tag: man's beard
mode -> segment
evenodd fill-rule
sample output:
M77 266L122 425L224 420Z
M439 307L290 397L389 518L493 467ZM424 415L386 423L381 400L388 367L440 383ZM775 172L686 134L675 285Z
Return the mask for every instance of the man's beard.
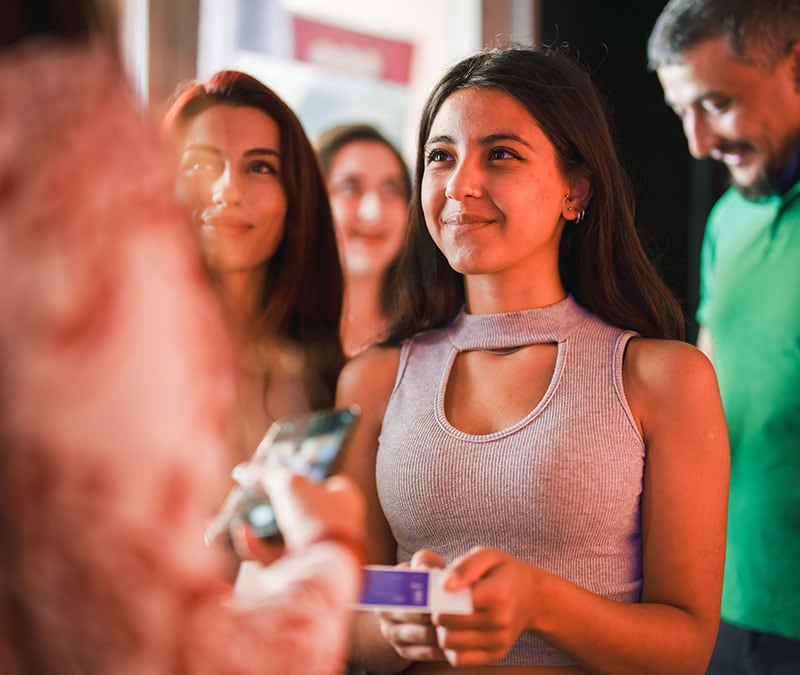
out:
M744 140L723 140L709 152L712 158L724 163L724 156L744 153L752 158L761 158L764 163L753 179L744 184L737 181L735 177L735 171L728 167L731 183L746 199L756 201L775 193L776 175L769 167L768 157L751 143Z
M774 194L776 180L773 172L765 166L758 173L753 181L746 185L738 184L731 173L731 184L747 199L753 201L759 201L764 198Z

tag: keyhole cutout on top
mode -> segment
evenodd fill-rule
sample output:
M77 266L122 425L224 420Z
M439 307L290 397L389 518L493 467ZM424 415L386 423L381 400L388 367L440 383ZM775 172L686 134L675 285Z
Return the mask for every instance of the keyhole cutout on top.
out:
M558 345L554 343L528 345L517 351L502 355L485 351L464 351L457 354L448 376L444 405L446 418L453 427L463 432L475 435L485 435L509 428L527 416L543 398L552 380L558 354Z

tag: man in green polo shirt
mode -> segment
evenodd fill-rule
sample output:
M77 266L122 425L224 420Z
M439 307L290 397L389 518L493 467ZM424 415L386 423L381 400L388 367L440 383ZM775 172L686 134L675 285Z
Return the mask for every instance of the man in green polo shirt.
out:
M800 0L671 0L662 12L647 44L650 67L657 71L667 102L681 119L691 154L697 158L711 157L726 164L733 184L710 213L702 253L698 343L715 362L729 429L732 456L727 554L719 636L708 674L800 673Z

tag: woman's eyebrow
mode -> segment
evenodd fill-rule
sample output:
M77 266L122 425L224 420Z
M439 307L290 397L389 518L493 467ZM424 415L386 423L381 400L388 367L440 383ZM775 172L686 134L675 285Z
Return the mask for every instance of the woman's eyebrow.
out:
M188 151L200 151L205 152L210 154L221 155L221 151L217 148L213 146L202 144L188 144L183 150L184 153Z
M453 138L447 135L440 135L438 136L432 137L426 142L424 147L428 147L430 145L439 144L437 143L453 144Z
M518 135L508 132L500 132L481 137L478 142L482 145L486 145L498 142L499 141L514 141L530 148L531 146L528 142Z
M513 141L529 147L532 147L528 142L518 135L508 132L497 132L479 138L479 144L484 145L488 145L500 141ZM425 147L440 143L453 144L453 137L446 135L440 135L431 138L426 142Z
M278 151L270 148L253 148L244 152L242 156L248 157L258 155L269 155L274 156L279 159L280 155Z

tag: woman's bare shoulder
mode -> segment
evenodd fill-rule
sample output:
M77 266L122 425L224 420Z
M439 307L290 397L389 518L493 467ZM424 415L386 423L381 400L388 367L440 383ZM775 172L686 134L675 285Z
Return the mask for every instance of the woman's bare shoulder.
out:
M698 407L703 407L720 399L715 371L708 357L699 349L687 343L676 340L637 338L631 340L626 351L623 367L623 377L626 396L636 416L640 419Z
M372 347L356 355L346 363L340 375L337 390L337 400L340 404L359 403L365 401L386 400L393 389L400 358L400 347Z
M707 356L699 349L685 342L665 339L636 338L631 340L626 351L624 366L625 376L634 379L642 386L668 389L673 386L685 384L687 380L693 380L699 377L704 381L715 378L713 367Z

